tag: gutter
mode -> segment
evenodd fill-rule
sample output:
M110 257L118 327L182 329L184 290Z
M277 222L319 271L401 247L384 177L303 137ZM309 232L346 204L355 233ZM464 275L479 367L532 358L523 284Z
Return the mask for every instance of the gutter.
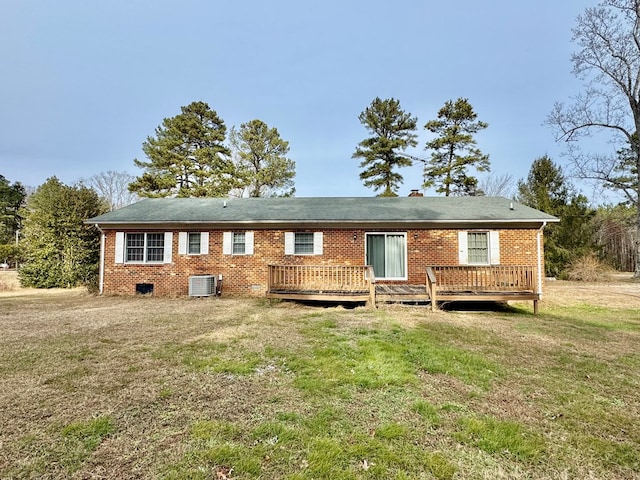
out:
M100 227L97 223L95 226L101 233L100 253L99 274L99 294L102 295L104 287L104 266L106 235L104 231Z
M543 230L548 222L544 221L541 226L537 233L537 257L538 279L538 294L540 299L542 299L542 288L544 272L542 269L543 258L542 257L542 246Z
M223 229L235 228L246 229L250 228L256 230L286 228L333 228L338 229L367 228L379 228L402 229L410 228L429 229L475 228L537 228L541 222L545 225L549 222L558 221L554 219L481 219L477 220L467 219L443 220L407 220L403 219L397 220L338 220L325 219L317 220L263 220L259 219L241 220L203 220L191 221L168 219L166 220L131 221L120 221L100 222L103 228L128 230L139 228L154 228L158 229L175 228L200 228Z

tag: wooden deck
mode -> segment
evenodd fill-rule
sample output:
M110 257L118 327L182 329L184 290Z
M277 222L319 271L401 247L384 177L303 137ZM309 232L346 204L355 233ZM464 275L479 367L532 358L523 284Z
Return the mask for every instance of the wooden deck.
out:
M429 266L426 270L426 286L432 300L432 309L437 308L437 302L464 301L502 301L518 300L533 301L534 313L538 313L538 302L541 296L538 286L537 267L526 266Z
M329 266L270 265L269 269L267 298L275 298L297 300L348 302L364 302L375 305L375 280L372 266L351 266L333 265Z
M518 300L533 301L535 314L537 313L540 296L537 286L536 268L532 266L431 266L426 268L425 284L419 285L376 283L372 266L322 266L270 265L267 298L274 298L306 301L363 302L373 306L379 303L390 303L411 302L430 303L432 309L436 310L439 303L458 301L502 301Z

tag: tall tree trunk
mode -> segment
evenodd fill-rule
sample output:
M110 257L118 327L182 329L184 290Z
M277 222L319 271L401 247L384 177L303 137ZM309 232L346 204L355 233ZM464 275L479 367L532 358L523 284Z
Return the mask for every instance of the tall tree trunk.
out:
M638 198L636 204L636 227L635 250L635 269L633 277L634 281L640 282L640 185L639 187Z

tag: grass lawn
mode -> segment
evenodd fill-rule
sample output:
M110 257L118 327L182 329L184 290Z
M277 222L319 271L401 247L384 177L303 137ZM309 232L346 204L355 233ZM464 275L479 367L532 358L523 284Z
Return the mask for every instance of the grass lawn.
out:
M378 309L325 308L242 299L184 299L97 297L78 290L20 291L5 272L0 272L0 479L15 478L309 479L640 479L640 285L621 280L606 284L548 283L538 317L525 302L494 312L432 312L424 307L385 306Z

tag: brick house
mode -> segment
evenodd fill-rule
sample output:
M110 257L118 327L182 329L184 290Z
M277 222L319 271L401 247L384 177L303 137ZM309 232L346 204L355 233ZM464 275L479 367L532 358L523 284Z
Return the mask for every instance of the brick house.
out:
M469 266L474 267L527 266L535 273L537 297L542 293L543 252L542 231L546 223L559 221L554 217L504 198L476 197L412 197L380 198L176 198L148 199L85 221L101 229L100 292L108 294L132 294L143 291L159 295L188 295L191 276L213 275L222 280L224 294L264 296L269 288L269 267L275 265L304 266L371 266L378 285L425 285L425 268L432 266Z

